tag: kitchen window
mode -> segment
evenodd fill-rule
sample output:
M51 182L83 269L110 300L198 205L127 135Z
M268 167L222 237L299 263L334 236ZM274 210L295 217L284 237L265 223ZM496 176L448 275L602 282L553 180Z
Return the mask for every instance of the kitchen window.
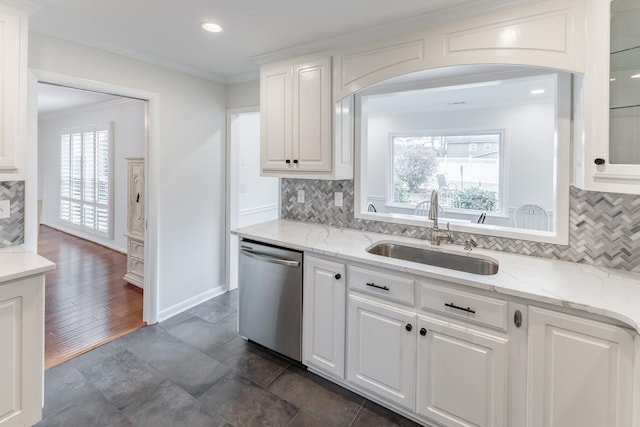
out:
M502 181L503 172L502 151L503 131L489 130L471 133L457 132L442 133L434 132L426 132L410 135L392 135L390 139L392 152L391 174L393 182L391 204L398 205L407 204L413 206L422 201L429 200L431 191L435 189L439 194L439 204L445 210L468 211L490 213L499 212L503 200ZM484 147L482 151L478 151L478 146Z
M482 66L464 66L425 70L381 82L359 92L354 103L357 125L355 129L356 171L354 195L356 218L425 227L430 225L426 212L432 191L437 190L440 208L438 212L442 224L449 223L454 231L566 244L568 233L569 148L571 143L571 75L543 69L486 65ZM433 156L432 166L425 177L425 158ZM535 212L526 209L528 205L535 205ZM533 89L544 89L543 93L532 93ZM408 164L400 165L403 155Z
M67 129L61 133L60 206L60 218L73 226L80 227L84 230L108 238L112 238L112 176L113 172L112 163L112 123L86 126L81 128Z

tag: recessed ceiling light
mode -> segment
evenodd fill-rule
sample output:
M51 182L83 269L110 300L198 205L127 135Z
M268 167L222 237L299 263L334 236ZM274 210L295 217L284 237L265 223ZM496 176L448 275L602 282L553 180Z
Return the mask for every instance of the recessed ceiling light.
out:
M640 74L635 74L630 77L630 78L637 79L635 78L640 78Z
M535 89L530 91L530 94L535 95L545 93L545 90L543 89Z
M220 32L224 29L219 25L214 23L208 22L206 22L201 25L203 29L209 32L218 33L216 32Z

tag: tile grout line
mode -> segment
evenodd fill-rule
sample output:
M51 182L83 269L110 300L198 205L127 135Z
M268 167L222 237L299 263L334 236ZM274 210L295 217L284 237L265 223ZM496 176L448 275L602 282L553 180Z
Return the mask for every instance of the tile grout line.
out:
M366 398L365 400L364 398L358 410L354 416L354 417L349 425L349 427L353 426L364 406L366 402Z

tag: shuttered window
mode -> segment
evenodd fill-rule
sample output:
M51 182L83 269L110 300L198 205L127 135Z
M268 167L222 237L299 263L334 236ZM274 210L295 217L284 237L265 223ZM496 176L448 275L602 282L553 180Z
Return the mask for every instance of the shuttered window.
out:
M66 129L61 133L60 207L60 218L73 225L108 238L112 237L111 215L113 170L112 169L112 158L111 123L106 124L87 126L82 128Z

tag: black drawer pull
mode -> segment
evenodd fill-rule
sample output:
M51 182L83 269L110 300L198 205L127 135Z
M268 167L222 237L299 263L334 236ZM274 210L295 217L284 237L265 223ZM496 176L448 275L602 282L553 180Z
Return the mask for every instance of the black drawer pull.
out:
M419 332L421 336L426 336L427 334L427 332L426 328L421 328Z
M334 277L336 280L340 280L342 276L341 275L340 273L336 273Z
M411 332L413 328L411 324L407 324L405 327L406 331Z
M469 307L465 308L457 306L453 303L445 303L445 306L448 307L466 312L473 314L477 313L475 312L477 311L473 310Z
M366 285L372 287L383 290L388 291L391 289L385 285L379 286L381 285L376 285L376 284L372 282L373 283L366 283Z

